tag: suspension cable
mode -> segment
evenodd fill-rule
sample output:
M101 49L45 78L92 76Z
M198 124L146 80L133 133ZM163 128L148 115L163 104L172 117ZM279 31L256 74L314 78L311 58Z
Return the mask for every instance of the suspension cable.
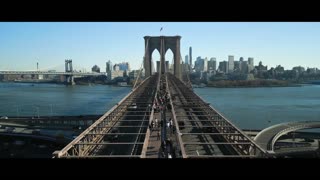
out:
M182 69L185 69L184 74L186 75L187 81L184 83L188 86L186 87L192 88L192 84L189 76L190 71L188 67L186 67ZM183 60L181 56L181 50L180 53L180 59L182 63L183 61Z
M138 74L138 78L137 76L136 82L135 82L133 87L132 90L135 89L137 83L140 77L140 75L142 71L144 62L146 55L147 52L146 51L148 47L149 39L147 39L147 41L145 49L145 55L142 61L139 73Z

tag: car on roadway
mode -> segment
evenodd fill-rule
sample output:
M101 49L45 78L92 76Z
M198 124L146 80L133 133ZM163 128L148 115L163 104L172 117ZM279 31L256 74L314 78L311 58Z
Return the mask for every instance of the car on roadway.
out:
M133 110L137 109L137 104L135 103L133 103L127 108Z

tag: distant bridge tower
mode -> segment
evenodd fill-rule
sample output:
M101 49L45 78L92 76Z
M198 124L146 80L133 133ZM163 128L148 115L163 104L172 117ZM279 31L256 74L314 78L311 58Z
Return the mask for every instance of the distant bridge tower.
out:
M72 60L71 59L69 60L65 60L65 72L73 72L72 64Z
M71 72L73 72L72 61L71 59L67 59L69 60L65 60L65 72L73 73ZM67 75L65 76L66 80L66 84L70 85L74 85L75 84L73 75Z
M180 42L181 36L146 36L144 37L145 41L145 52L144 61L145 77L148 77L152 75L151 70L151 57L152 53L156 48L160 53L160 71L162 74L168 71L167 67L166 69L165 55L168 49L171 49L173 53L174 57L174 69L173 73L177 78L181 79L181 74L180 61L181 57L180 52Z

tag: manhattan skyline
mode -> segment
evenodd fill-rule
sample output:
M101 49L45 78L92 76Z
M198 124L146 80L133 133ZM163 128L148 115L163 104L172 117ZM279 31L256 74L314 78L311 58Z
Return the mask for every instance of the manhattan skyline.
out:
M192 46L192 58L193 64L197 57L208 58L214 57L220 62L228 59L228 55L233 55L236 61L242 56L246 61L250 57L254 58L255 66L260 61L269 68L281 65L288 69L300 65L304 67L320 67L317 59L320 55L319 51L320 45L320 23L299 22L301 23L280 22L177 22L76 22L0 22L0 70L36 70L36 65L38 61L40 70L47 70L64 67L64 59L72 59L75 69L90 71L93 65L98 65L104 72L107 60L111 60L113 64L129 61L131 69L139 69L144 55L144 36L172 36L181 35L181 52L182 62L189 51L189 47ZM156 52L152 54L154 62L159 59L160 54ZM166 56L167 60L171 63L173 53L169 52Z

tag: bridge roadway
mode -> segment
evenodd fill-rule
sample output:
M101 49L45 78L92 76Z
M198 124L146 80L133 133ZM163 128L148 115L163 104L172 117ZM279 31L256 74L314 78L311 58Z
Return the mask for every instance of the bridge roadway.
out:
M81 76L96 76L105 75L105 73L91 73L75 72L59 72L43 71L0 71L0 74L5 75L19 75L26 74L43 75L64 75Z
M293 154L293 153L300 152L314 151L318 149L320 145L317 145L313 147L310 147L294 148L287 151L285 150L278 151L280 150L275 151L275 145L276 143L282 136L295 131L305 129L320 128L320 122L316 121L302 121L300 122L295 122L283 123L272 126L265 129L260 132L256 135L254 139L256 143L260 145L260 146L271 154L275 153L279 155L284 154L285 154L285 152Z
M81 157L89 158L102 157L140 157L141 152L147 132L148 125L150 121L152 113L152 104L155 93L156 93L157 75L154 75L141 82L141 84L134 89L117 104L95 122L64 148L60 151L54 152L54 157L78 158Z
M264 150L243 132L207 103L194 93L192 89L187 86L180 80L170 73L164 73L160 78L158 74L149 77L133 90L116 105L83 132L63 149L53 153L54 158L99 158L121 157L152 158L161 157L154 155L161 151L159 139L155 137L155 133L147 126L157 117L166 120L171 117L173 121L173 131L169 131L161 130L161 141L164 137L170 139L174 147L175 153L173 157L180 158L232 157L268 157L268 153ZM166 113L161 112L156 113L152 107L160 87L165 87L167 93L169 98L169 107L162 110ZM152 148L153 153L149 153Z
M205 157L255 157L248 152L251 146L259 155L264 155L265 151L260 148L254 141L217 111L196 94L181 81L171 74L168 74L168 82L173 106L175 123L176 125L176 131L181 138L179 143L183 158L189 158L194 157L198 158Z
M62 130L69 129L79 129L80 126L82 130L87 128L100 117L103 115L81 115L79 116L41 116L37 117L33 116L34 117L27 116L23 117L23 116L16 117L18 116L13 117L15 116L6 117L9 119L0 119L0 125L4 125L9 123L13 126L28 126L28 128L41 128L58 129Z

